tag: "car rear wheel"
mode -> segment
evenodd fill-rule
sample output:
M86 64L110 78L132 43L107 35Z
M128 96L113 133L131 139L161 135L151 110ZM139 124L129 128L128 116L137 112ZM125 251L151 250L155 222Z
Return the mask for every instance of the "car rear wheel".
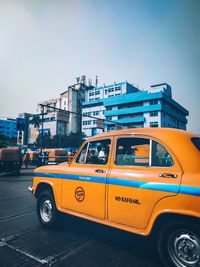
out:
M37 212L39 220L42 225L43 226L47 228L52 228L56 226L58 219L58 211L57 211L53 195L50 190L46 190L39 194L37 202Z
M159 235L158 242L158 250L161 258L165 266L188 267L200 267L200 226L195 223L181 223L178 225L173 225L163 228Z

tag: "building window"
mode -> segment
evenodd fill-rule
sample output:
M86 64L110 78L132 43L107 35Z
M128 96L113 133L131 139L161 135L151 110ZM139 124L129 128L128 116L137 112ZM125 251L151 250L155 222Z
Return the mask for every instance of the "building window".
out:
M100 93L100 91L95 91L95 95L99 95Z
M90 96L94 96L94 92L90 92L89 95Z
M121 87L117 86L118 87L115 87L116 92L117 91L121 90Z
M151 100L150 103L150 105L154 105L158 104L158 100Z
M110 121L112 120L112 116L110 116L106 118L109 122Z
M150 122L150 127L158 127L158 122Z
M94 110L93 115L99 115L99 111L95 111Z
M114 88L111 88L107 91L110 92L114 92Z
M154 112L150 112L150 117L153 117L158 116L158 112L156 111L152 111Z
M83 125L91 125L92 121L83 121Z
M105 90L105 94L109 93L108 92L108 90Z

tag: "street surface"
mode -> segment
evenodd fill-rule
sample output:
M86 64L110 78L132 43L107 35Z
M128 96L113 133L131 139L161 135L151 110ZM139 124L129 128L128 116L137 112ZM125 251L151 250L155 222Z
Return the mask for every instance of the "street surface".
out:
M0 174L0 267L50 266L60 267L67 266L113 266L156 267L162 267L152 242L148 239L81 219L72 217L67 215L63 215L58 229L54 230L49 230L45 229L39 224L36 213L36 200L27 190L28 185L32 185L33 169L30 168L26 170L24 168L20 176L13 176L9 174Z

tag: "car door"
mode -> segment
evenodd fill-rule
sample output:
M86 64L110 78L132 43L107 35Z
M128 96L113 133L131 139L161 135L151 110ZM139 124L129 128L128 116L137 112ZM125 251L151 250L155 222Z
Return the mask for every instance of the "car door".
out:
M110 151L111 139L102 139L100 140L96 140L85 143L80 152L74 159L71 163L67 171L66 179L63 179L62 184L62 206L63 208L82 213L96 217L101 219L105 219L105 203L106 185L110 159ZM105 157L102 157L102 152L100 157L99 157L101 149L103 148Z
M108 219L111 221L141 229L144 229L147 225L154 207L160 199L176 195L179 190L182 174L182 170L178 162L172 152L167 149L165 145L156 140L145 137L135 137L128 136L124 137L116 137L114 141L115 147L115 158L111 164L110 176L108 180Z

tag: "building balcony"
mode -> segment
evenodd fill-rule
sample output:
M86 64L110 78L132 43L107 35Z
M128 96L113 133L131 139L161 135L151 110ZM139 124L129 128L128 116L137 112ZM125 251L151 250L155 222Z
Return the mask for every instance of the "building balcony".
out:
M157 99L161 99L162 97L162 92L155 93L149 94L148 91L143 91L139 92L122 95L117 96L104 99L104 106L117 106L121 104L132 103L136 102L152 100Z
M115 124L115 122L122 124L135 123L144 123L145 119L144 117L137 117L135 118L126 118L120 119L113 121L107 121L103 123L106 125L110 125Z
M137 113L143 113L155 111L160 111L162 109L161 104L155 104L157 105L141 106L131 108L127 108L114 110L109 110L105 111L104 115L106 116L104 117L110 116L114 116L125 115Z

